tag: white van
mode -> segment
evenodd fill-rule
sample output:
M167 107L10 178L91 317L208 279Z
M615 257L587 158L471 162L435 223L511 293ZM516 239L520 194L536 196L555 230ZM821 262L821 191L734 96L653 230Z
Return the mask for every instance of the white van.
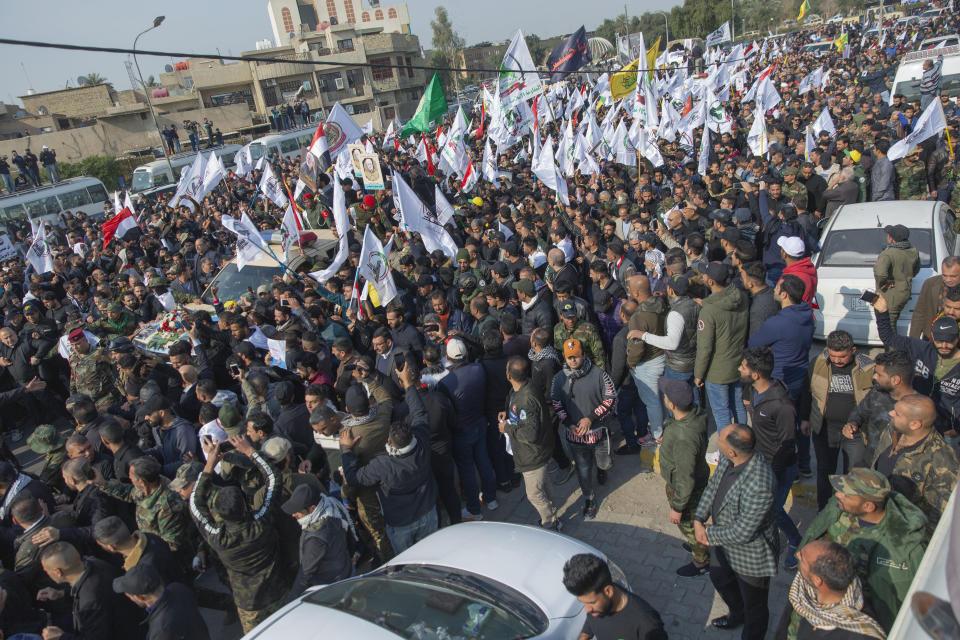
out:
M889 101L892 105L893 95L902 94L909 101L920 101L919 85L923 74L923 64L925 60L935 60L939 55L943 55L942 80L942 94L949 96L960 96L960 46L955 45L933 49L910 52L905 55L896 71Z
M197 154L191 151L170 156L170 162L177 177L171 176L166 158L161 158L137 167L133 173L130 191L134 193L138 193L168 184L175 184L179 179L182 168L193 163ZM238 144L227 144L222 146L209 149L201 149L200 153L206 156L213 150L220 157L226 168L232 167L235 154L242 148Z
M20 189L15 193L0 197L0 219L7 220L26 218L34 220L43 219L46 223L60 224L59 213L67 211L73 213L80 212L94 216L104 216L104 204L109 198L107 190L98 178L82 176L63 180L55 184L47 184L36 188Z
M829 54L831 50L834 46L832 41L831 41L808 44L802 47L801 53L810 54L819 57Z
M263 156L273 157L275 154L286 159L291 159L301 154L302 148L308 148L313 138L316 129L315 125L307 128L299 129L277 134L270 134L254 140L250 145L251 158L254 164Z

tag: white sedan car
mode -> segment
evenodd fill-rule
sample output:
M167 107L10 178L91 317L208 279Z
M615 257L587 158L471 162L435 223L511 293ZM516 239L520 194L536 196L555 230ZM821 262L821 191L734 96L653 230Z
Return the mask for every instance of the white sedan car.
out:
M823 250L812 257L818 276L814 338L822 340L832 331L841 329L850 333L858 345L881 345L871 306L860 299L864 290L876 290L873 269L878 255L886 243L885 226L899 224L909 227L911 244L919 250L920 270L912 284L912 298L899 316L897 332L906 336L919 292L925 280L939 271L942 260L949 255L958 255L958 235L955 230L956 216L945 203L928 201L888 201L852 204L840 207L826 225L820 241Z
M525 638L562 639L577 638L586 615L580 602L566 591L562 583L564 563L575 554L591 553L605 558L604 554L581 541L537 527L488 521L462 523L441 529L373 572L310 590L257 626L245 638L263 640L326 640L330 638L401 639L482 638L490 640ZM625 575L614 563L609 562L614 581L629 589Z

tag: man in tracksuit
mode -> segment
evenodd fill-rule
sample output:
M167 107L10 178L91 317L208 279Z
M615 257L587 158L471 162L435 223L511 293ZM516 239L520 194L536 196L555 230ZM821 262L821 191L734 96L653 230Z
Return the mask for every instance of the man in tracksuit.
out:
M387 533L395 553L399 553L435 531L438 525L435 509L437 498L437 489L430 465L431 454L428 415L416 387L418 377L412 365L405 365L397 374L405 390L405 400L409 409L409 422L396 422L391 425L386 445L387 455L378 455L361 467L352 450L358 439L348 428L340 432L341 459L344 477L349 485L375 487L386 523Z
M751 386L751 396L745 403L757 441L756 449L769 461L777 481L774 507L777 511L778 525L788 540L789 548L784 562L787 569L795 569L797 564L796 554L801 538L799 531L783 507L797 474L796 429L796 413L795 406L786 387L780 380L773 378L774 357L769 347L746 348L739 370L743 384Z
M891 323L887 310L887 303L883 296L879 296L873 304L880 339L887 348L906 351L914 365L913 388L920 394L930 396L936 404L937 410L936 429L947 438L956 437L960 428L960 329L956 320L948 316L942 316L934 321L931 328L932 341L909 338L897 334Z
M579 340L572 338L565 341L562 349L566 365L553 379L551 394L552 403L556 414L564 428L563 432L575 461L579 484L585 500L583 515L586 520L594 519L597 511L592 477L594 468L597 468L597 481L601 484L606 483L606 472L612 465L610 446L610 429L616 425L616 389L609 375L584 357L583 347Z

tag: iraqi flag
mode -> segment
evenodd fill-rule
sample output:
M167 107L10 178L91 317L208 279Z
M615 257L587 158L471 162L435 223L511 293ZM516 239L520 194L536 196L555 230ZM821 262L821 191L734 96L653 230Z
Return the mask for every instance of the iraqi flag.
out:
M309 152L318 159L319 163L317 169L318 173L325 173L332 163L327 138L325 134L322 121L320 121L309 147Z
M122 238L132 229L138 228L134 215L129 207L125 207L113 217L102 224L102 228L104 235L103 249L105 249L114 236Z

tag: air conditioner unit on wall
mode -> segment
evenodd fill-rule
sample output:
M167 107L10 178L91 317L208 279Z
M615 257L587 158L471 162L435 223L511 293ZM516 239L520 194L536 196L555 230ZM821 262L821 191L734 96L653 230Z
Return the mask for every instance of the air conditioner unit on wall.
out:
M344 108L349 115L353 115L354 113L354 105L350 104L346 104L348 105L344 105Z
M312 85L311 81L303 81L302 86L304 91L307 92L312 91Z
M277 81L273 78L269 78L271 79L266 79L263 81L263 85L268 87L272 87L276 86Z
M338 76L335 80L335 85L337 90L343 90L344 88L344 82L343 78L339 77Z

